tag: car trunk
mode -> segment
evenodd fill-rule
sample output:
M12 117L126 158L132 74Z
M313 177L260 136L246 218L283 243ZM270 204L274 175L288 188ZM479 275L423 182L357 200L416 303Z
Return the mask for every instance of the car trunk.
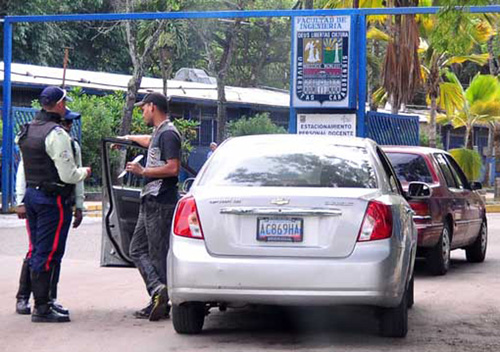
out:
M349 256L355 246L368 202L378 194L377 189L341 188L249 187L197 187L193 191L207 248L211 254L225 256L342 258Z

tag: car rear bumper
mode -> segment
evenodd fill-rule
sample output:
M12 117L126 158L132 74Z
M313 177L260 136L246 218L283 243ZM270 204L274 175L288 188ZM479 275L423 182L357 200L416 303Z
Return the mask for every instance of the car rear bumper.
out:
M168 277L169 295L174 305L190 301L235 303L239 304L318 305L359 304L392 307L400 303L404 289L411 261L413 257L409 250L395 245L392 240L384 240L367 243L358 243L350 256L346 258L330 259L309 258L245 257L216 257L207 252L204 241L177 237L173 238L168 260Z
M434 247L438 242L442 232L443 228L443 223L420 222L416 222L416 226L418 233L418 241L417 243L418 247L425 248Z

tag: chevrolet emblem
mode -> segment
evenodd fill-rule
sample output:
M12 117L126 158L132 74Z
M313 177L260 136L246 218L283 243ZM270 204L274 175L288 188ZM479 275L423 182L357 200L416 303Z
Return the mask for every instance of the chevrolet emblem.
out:
M288 199L280 198L278 198L273 200L272 199L271 204L280 205L285 205L289 204L290 200Z

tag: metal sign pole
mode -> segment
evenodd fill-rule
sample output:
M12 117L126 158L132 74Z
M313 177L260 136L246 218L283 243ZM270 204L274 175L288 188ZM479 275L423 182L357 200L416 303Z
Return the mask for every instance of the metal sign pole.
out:
M367 73L366 69L367 63L367 55L366 51L367 49L366 26L366 15L359 15L357 19L358 28L356 42L357 42L358 58L358 106L357 127L357 131L356 135L359 137L366 137L366 123L365 119L366 115L367 86Z

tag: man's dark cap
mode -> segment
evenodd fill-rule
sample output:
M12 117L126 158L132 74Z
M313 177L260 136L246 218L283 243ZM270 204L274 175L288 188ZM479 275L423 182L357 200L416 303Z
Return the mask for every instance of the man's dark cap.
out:
M51 106L58 102L62 100L68 101L72 101L72 99L71 98L67 96L66 90L60 88L56 86L48 86L43 90L41 94L40 93L39 101L42 106Z
M81 114L76 112L71 111L70 109L66 108L66 110L65 114L63 118L63 120L69 120L73 121L73 120L81 118Z
M145 104L152 103L156 106L162 111L166 113L168 112L168 99L161 93L157 92L153 92L145 95L142 101L138 102L139 103L134 104L134 106L141 107L145 105Z

